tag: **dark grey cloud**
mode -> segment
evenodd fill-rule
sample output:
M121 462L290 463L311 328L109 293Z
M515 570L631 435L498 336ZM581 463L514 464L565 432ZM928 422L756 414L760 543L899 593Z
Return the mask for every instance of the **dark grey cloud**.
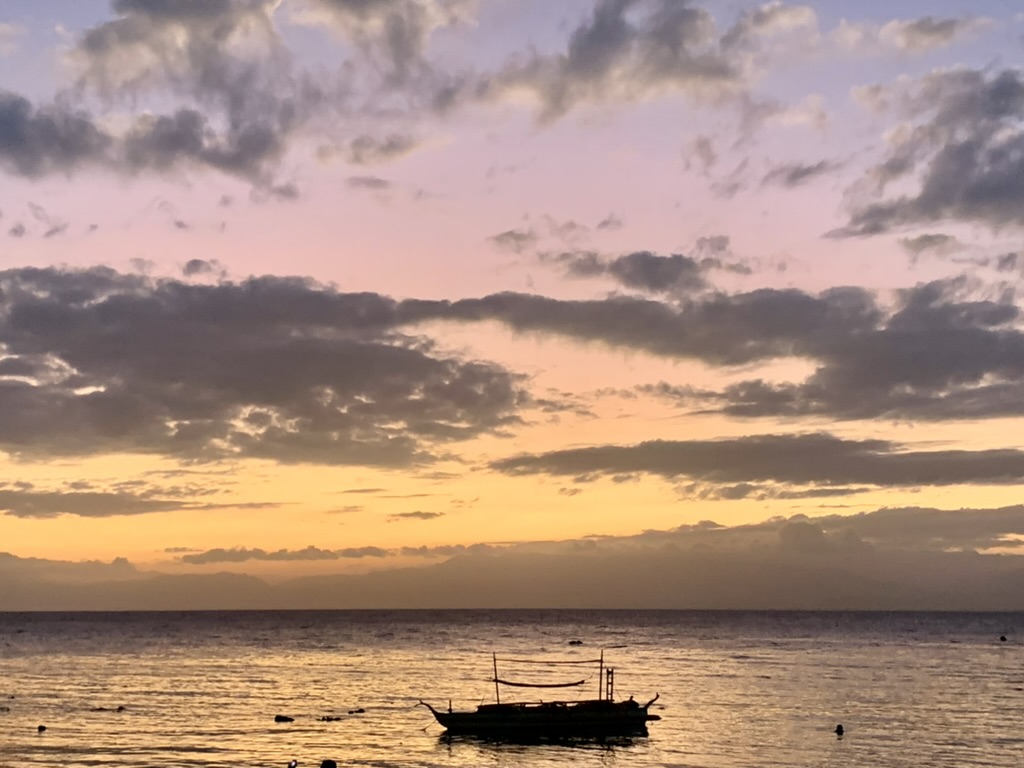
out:
M604 258L593 252L570 252L544 256L544 260L562 265L571 276L580 277L608 276L627 288L649 293L663 293L681 295L702 291L710 287L707 277L709 271L726 268L722 261L714 258L674 254L663 256L647 251L638 251L610 259Z
M75 86L51 103L37 106L17 94L0 93L0 163L16 174L31 177L75 171L86 166L98 166L127 174L208 169L244 178L261 187L273 187L275 169L300 127L325 103L325 91L318 82L294 68L272 22L275 0L224 0L173 2L154 0L118 0L112 4L115 17L85 31L67 54L77 76ZM103 127L97 105L106 111L123 104L137 112L125 129L116 134ZM164 114L151 114L137 111L139 99L175 104Z
M406 556L430 558L449 557L468 553L477 554L485 554L499 550L502 547L481 543L469 545L445 545L410 547L402 547L396 553Z
M725 42L731 31L721 40L713 18L707 10L679 0L598 0L591 15L571 32L564 52L521 56L496 74L472 85L475 97L492 98L515 92L530 92L539 100L542 119L555 119L579 104L635 100L669 90L681 91L699 98L715 98L740 92L745 84L744 59L730 53ZM735 37L751 42L757 36L736 31Z
M289 127L275 121L254 119L219 132L214 129L205 115L195 109L183 108L171 115L140 118L123 139L123 166L128 172L157 171L164 172L182 167L205 167L256 181L266 178L268 168L281 158L286 148L284 137Z
M708 175L712 168L718 163L719 155L715 147L715 141L710 137L702 135L694 138L689 142L683 153L685 168L688 172L695 165L699 165L699 169L704 175Z
M1024 266L1024 259L1020 253L1015 252L999 255L996 260L996 269L1001 272L1010 272L1021 271Z
M86 30L69 53L70 62L77 68L79 87L99 92L109 98L165 90L230 109L235 118L251 115L259 105L267 106L266 97L292 73L271 18L276 0L186 0L177 3L166 0L115 0L112 4L114 17ZM271 60L277 67L263 66Z
M184 510L259 509L279 507L277 502L220 503L217 499L222 489L211 482L211 476L207 473L199 480L170 484L155 482L150 479L129 480L101 485L84 481L69 482L58 488L41 488L25 481L0 484L0 513L14 517L46 519L64 515L95 518L137 515ZM0 373L0 377L14 376L31 378L39 372L18 370L16 366L7 366Z
M346 505L346 506L334 509L328 510L326 514L337 515L344 515L351 514L363 511L364 507L360 505Z
M397 513L389 515L389 521L410 520L430 520L442 517L446 514L442 512L412 511L411 512Z
M1020 537L1024 536L1024 504L997 508L969 508L952 510L923 507L887 508L850 515L831 515L824 518L815 518L814 522L826 530L841 531L852 531L865 541L885 546L945 551L955 549L981 550L1002 547L1011 549L1021 547Z
M959 242L954 236L938 233L927 233L913 237L903 238L898 241L907 251L916 256L926 252L933 252L944 253L959 248Z
M300 195L300 190L296 183L292 182L278 183L272 184L268 187L260 188L261 187L254 188L250 196L257 201L262 201L262 199L271 199L277 201L293 201L299 199Z
M936 18L929 15L918 19L890 22L883 26L880 34L884 40L908 52L922 52L945 46L978 27L980 20L975 18Z
M93 116L83 111L71 112L57 104L34 108L22 97L0 94L0 163L13 173L34 178L49 174L70 173L87 166L131 175L150 172L163 173L193 169L213 170L246 179L258 185L272 187L272 171L287 149L288 136L296 124L294 115L285 107L279 114L250 119L217 130L207 115L195 108L184 107L169 115L141 115L135 119L125 133L114 135L97 127Z
M638 543L657 546L671 544L684 550L727 551L738 552L760 550L770 547L831 555L850 550L873 555L883 551L945 554L952 551L981 551L1000 548L1012 551L1022 547L1019 537L1024 526L1024 505L1013 505L1008 507L947 509L920 507L885 508L849 514L833 514L810 516L799 514L736 526L722 526L709 521L665 531L652 531L619 540L620 544Z
M789 188L799 187L819 177L826 176L838 168L838 164L825 160L812 164L788 163L777 166L766 173L762 180L763 185L779 185Z
M88 455L119 451L160 454L184 459L263 458L286 462L396 466L432 460L432 446L503 429L516 421L518 408L528 401L518 377L496 365L438 354L427 341L395 333L400 305L377 294L341 294L307 280L269 277L206 285L120 274L103 268L70 272L52 268L0 272L0 340L8 357L31 369L33 378L0 376L0 448L18 456Z
M66 223L58 223L60 224L55 224L49 227L42 235L44 239L52 238L53 237L64 234L67 230L69 225Z
M645 390L650 394L677 400L681 405L707 408L742 417L826 417L834 419L906 419L929 420L972 419L1024 415L1024 336L1017 326L1021 313L1015 305L1001 301L957 299L959 283L934 282L904 291L892 314L876 327L840 333L802 346L818 364L816 371L800 383L771 383L756 379L739 382L716 394L669 386Z
M405 155L414 150L419 144L418 140L409 135L393 133L380 138L365 134L359 136L351 140L345 147L346 158L350 163L358 165L371 165L385 163Z
M302 0L298 5L308 10L305 17L330 24L361 50L374 66L384 73L387 84L394 85L416 81L432 73L426 57L430 37L438 29L468 20L475 4L472 0Z
M780 2L769 2L742 12L733 26L723 36L720 43L725 50L738 50L755 48L760 38L780 30L803 29L816 29L816 18L813 9L808 6L791 5Z
M655 440L627 446L609 445L518 455L490 463L495 471L513 475L541 474L576 477L580 482L619 474L642 473L673 480L684 479L721 484L772 483L788 486L830 487L839 486L909 487L972 484L1012 484L1024 482L1024 451L1013 449L970 451L966 450L916 451L894 442L878 440L846 440L822 433L795 435L759 435L735 439L683 441Z
M774 499L792 500L809 499L825 499L856 495L872 489L865 487L816 487L796 489L764 483L754 483L745 482L728 485L709 483L692 483L678 488L685 497L706 500L732 500L749 499L759 501Z
M896 86L892 89L900 111L915 125L874 169L880 199L860 203L854 207L847 225L829 234L836 237L874 235L913 226L959 221L983 224L995 228L1024 224L1024 148L1024 75L1017 69L994 72L957 69L935 73L906 86ZM896 181L916 188L908 195L884 197L886 186Z
M62 490L58 491L46 491L34 489L0 488L0 514L23 518L51 518L63 515L97 518L104 517L144 514L180 510L194 506L176 499L160 499L137 494L114 492Z
M37 108L23 96L0 90L0 164L16 174L33 178L53 173L66 173L83 166L104 162L113 139L97 126L88 114L61 102Z
M0 379L12 406L0 420L0 445L54 445L59 452L87 451L86 444L197 455L257 455L304 460L356 461L356 436L367 430L369 463L407 462L432 442L471 436L512 424L524 403L550 410L545 401L525 397L516 376L493 365L438 356L420 340L397 333L425 322L499 322L518 332L539 333L727 367L795 357L816 363L817 369L801 382L741 381L718 393L664 385L647 392L692 407L743 416L951 419L1020 414L1024 337L1018 329L1019 310L1009 300L971 299L964 281L925 284L901 293L894 307L883 308L871 292L855 288L833 289L814 295L795 290L763 289L735 294L691 293L676 304L622 296L590 301L564 301L533 295L506 293L456 301L392 300L373 294L340 294L303 280L270 278L205 286L146 280L102 271L16 270L2 275L8 308L0 339L46 388L17 379ZM648 292L693 276L693 261L638 252L614 261L572 262ZM71 429L57 448L56 426L34 430L32 421L45 409L73 425L102 425L107 442ZM197 388L172 386L190 372ZM368 368L378 372L380 381L357 372ZM575 408L564 396L556 406ZM427 396L408 398L422 386ZM126 426L138 417L139 430ZM166 360L155 346L166 346Z
M182 274L186 277L202 276L223 275L223 268L221 264L215 260L189 259L182 268Z
M712 294L676 307L658 301L620 296L602 300L564 301L534 295L506 293L456 301L404 301L400 311L407 322L440 319L465 322L498 321L519 332L543 332L571 339L648 352L659 356L698 359L717 365L736 365L775 358L808 355L835 339L873 329L884 315L870 292L857 288L836 288L815 296L796 290L763 289L730 295Z
M531 228L527 229L510 229L488 238L489 241L495 244L499 248L517 253L522 253L533 248L537 243L539 238L536 232Z
M227 549L219 548L197 553L182 555L181 561L193 565L201 565L213 563L239 563L256 560L261 561L330 561L346 559L381 558L388 556L390 551L376 547L365 547L325 550L312 545L300 550L282 550L268 551L258 548L237 548Z
M492 101L526 91L536 95L544 118L555 118L582 103L633 101L671 90L712 101L743 92L759 69L754 63L762 43L805 12L774 4L743 14L733 28L719 31L710 12L683 0L601 0L568 36L564 51L551 54L523 53L490 73L445 71L431 60L429 43L436 31L471 20L477 4L472 0L295 0L280 9L278 0L115 0L111 17L84 31L66 54L74 85L52 102L35 104L17 94L0 94L0 164L14 173L32 178L97 166L128 174L161 174L212 171L246 179L272 200L295 196L276 178L284 158L308 136L357 165L383 163L414 150L420 141L407 131L428 109ZM277 27L287 12L287 20L327 24L346 39L345 59L332 74L303 70ZM128 110L135 114L129 121L106 119ZM161 104L159 112L139 112L139 105ZM377 126L369 133L366 117Z
M331 549L310 546L297 550L282 549L269 551L259 548L218 548L200 552L191 552L182 555L181 561L193 565L202 565L214 563L239 563L251 561L332 561L358 559L378 559L395 556L416 557L433 559L452 556L469 552L480 553L492 549L491 545L483 544L474 545L440 545L436 546L404 547L397 549L388 549L372 546Z
M349 187L356 189L365 189L379 191L389 189L394 185L389 180L374 176L351 176L346 181Z

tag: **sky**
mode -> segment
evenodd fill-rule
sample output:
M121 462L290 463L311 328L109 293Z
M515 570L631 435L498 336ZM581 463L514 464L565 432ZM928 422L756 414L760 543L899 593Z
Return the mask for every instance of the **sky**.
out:
M509 606L1024 609L1024 58L1024 8L1009 0L783 3L669 0L5 0L0 16L0 572L0 610L148 607L356 607Z

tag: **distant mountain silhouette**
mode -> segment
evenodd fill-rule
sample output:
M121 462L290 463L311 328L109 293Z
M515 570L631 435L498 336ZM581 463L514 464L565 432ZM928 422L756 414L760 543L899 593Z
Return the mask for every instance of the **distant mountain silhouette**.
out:
M808 553L769 549L737 553L698 549L684 550L670 547L614 555L466 554L432 566L382 571L364 575L310 576L272 585L257 577L227 573L204 575L138 575L133 579L79 584L16 577L0 595L0 610L58 610L440 608L582 607L605 608L784 609L913 609L1024 610L1024 566L1020 557L951 553L860 550Z

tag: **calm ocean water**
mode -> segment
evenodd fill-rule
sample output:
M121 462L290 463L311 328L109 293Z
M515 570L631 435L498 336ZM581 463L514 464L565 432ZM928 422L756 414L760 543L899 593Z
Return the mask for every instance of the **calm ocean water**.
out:
M351 766L524 766L737 766L1024 766L1024 614L675 612L669 611L341 611L299 612L0 614L0 766L85 767L286 766L291 758L314 768L326 757ZM645 700L660 692L649 737L611 743L516 745L447 740L418 699L468 708L493 699L491 653L518 658L593 658L601 648L616 671L616 697ZM579 696L593 697L598 683L594 680ZM291 723L275 723L277 713L295 718ZM838 722L846 729L841 739L832 732Z

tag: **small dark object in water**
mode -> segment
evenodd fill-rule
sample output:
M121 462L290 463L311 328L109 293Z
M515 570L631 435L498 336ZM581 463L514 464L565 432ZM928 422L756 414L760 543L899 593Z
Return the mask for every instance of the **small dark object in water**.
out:
M335 716L325 715L327 716L322 716L318 719L323 722L331 722L341 720L341 716Z
M337 768L337 762L331 759L326 759L322 761L320 768Z
M838 724L835 729L835 732L838 737L842 737L844 734L844 728L842 724Z
M36 730L40 733L44 732L47 729L45 725L38 725Z
M1000 641L1002 642L1006 642L1007 640L1007 639L1005 635L1001 635L1000 637Z
M279 714L274 717L275 722L280 723L287 723L294 722L294 718L284 715Z
M362 714L366 711L362 708L356 708L358 709L350 710L349 709L348 714Z
M579 646L583 644L583 641L578 639L573 639L568 642L568 645L573 646Z
M289 768L297 768L298 764L297 760L294 759L289 762L288 767Z

